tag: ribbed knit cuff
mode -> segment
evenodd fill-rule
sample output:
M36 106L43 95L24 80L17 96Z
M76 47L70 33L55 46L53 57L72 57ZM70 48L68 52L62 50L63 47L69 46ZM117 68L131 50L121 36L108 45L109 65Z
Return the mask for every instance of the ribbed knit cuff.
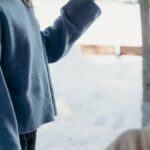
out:
M66 14L66 15L72 24L73 24L80 30L84 30L85 27L85 29L101 14L101 10L96 3L92 0L70 0L62 9Z

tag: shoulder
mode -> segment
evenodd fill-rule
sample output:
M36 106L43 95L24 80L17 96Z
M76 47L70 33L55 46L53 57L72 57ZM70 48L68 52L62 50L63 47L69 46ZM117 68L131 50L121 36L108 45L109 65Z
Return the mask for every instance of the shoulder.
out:
M23 9L24 5L22 1L23 0L0 0L0 19L3 19L4 17L7 18L16 18L19 14L23 12Z
M18 0L0 0L0 6L1 8L5 8L9 7L10 4L12 4L16 1Z
M20 4L23 4L22 0L0 0L0 12L2 12L7 13L8 11L8 13L11 12L15 11L17 9L22 5Z
M0 0L0 15L5 14L9 11L12 6L10 6L14 3L12 2L17 0L14 0L10 1L12 0Z
M7 23L9 19L14 13L16 10L18 1L22 1L20 0L0 0L0 25L4 27L5 27L5 26Z

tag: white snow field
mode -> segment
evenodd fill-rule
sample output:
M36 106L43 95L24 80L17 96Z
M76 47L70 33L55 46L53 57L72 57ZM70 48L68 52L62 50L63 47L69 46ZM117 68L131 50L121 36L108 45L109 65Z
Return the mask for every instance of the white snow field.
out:
M122 132L132 128L140 128L141 124L141 97L142 93L141 72L141 57L124 57L120 58L105 56L94 56L82 54L77 47L74 47L66 57L57 63L50 66L57 103L59 114L55 122L43 125L38 131L37 146L37 150L103 150Z
M104 3L100 5L103 7L103 16L96 21L85 34L70 51L67 56L58 62L49 65L55 92L58 110L58 116L55 121L41 126L38 130L37 135L37 150L105 150L108 145L121 133L129 129L137 128L141 128L141 114L142 92L142 58L133 56L123 56L119 58L114 56L106 56L83 54L80 50L79 44L101 44L128 45L140 46L141 44L140 32L139 5L129 5ZM59 14L59 10L64 3L64 1L50 0L43 0L41 1L36 1L36 13L42 29L51 24L54 19Z

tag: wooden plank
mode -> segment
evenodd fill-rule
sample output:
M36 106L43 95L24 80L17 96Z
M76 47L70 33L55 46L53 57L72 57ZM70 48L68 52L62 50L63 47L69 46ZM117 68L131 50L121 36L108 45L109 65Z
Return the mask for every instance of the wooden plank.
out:
M141 54L141 47L135 47L125 46L121 46L120 49L120 55L135 55L140 56Z
M115 55L115 48L114 47L110 45L111 46L107 45L102 45L104 46L98 45L81 45L81 51L84 53L94 54L109 55Z
M115 48L117 47L110 45L80 45L81 49L82 52L85 53L91 54L106 55L117 55L117 50ZM133 46L121 46L119 47L120 49L120 55L132 55L141 56L141 54L142 56L141 47Z

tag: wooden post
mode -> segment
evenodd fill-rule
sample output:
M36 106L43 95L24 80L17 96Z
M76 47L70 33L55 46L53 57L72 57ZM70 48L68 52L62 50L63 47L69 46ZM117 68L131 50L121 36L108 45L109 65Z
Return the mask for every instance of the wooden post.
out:
M143 126L147 126L150 125L150 31L149 10L149 0L139 0L140 4L141 17L142 25L142 40L143 44L142 46L143 64L143 96L142 113L142 124Z

